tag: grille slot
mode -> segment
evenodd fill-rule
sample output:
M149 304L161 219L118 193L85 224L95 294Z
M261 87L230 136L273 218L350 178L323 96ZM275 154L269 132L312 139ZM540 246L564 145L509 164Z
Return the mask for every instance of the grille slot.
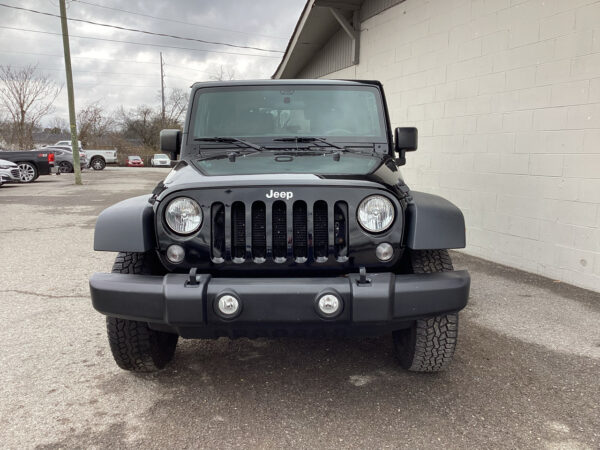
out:
M286 204L282 201L278 201L273 204L272 211L272 232L273 258L285 258L287 251L287 229L286 208Z
M303 201L296 201L293 206L293 254L294 258L299 258L306 259L308 254L307 231L307 204Z
M212 257L215 262L223 262L225 257L225 209L223 203L213 203L211 210L211 237Z
M266 208L264 202L255 202L252 206L252 222L251 226L252 230L252 255L254 259L259 258L263 259L266 258L266 245L267 241L266 234Z
M317 201L314 205L313 215L314 215L313 221L314 237L314 254L318 261L320 258L327 258L328 254L328 209L326 201Z
M245 205L241 202L236 202L232 204L231 213L231 228L232 250L232 257L235 259L242 259L245 257L246 241L245 212Z
M348 206L346 202L339 201L334 204L334 245L336 258L340 259L340 258L344 259L348 257Z

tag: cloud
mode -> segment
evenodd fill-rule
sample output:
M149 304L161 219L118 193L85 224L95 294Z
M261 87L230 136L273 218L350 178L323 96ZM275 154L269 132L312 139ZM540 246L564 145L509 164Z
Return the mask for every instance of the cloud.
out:
M164 54L166 87L187 89L193 82L207 80L223 66L234 70L237 79L268 78L274 71L282 54L262 52L147 35L70 21L69 26L76 104L77 108L91 102L100 101L109 111L122 105L126 108L143 104L158 105L160 88L159 51ZM146 1L88 0L105 8L94 6L83 1L68 1L67 16L88 20L163 33L248 46L284 50L305 2L304 0L200 0ZM0 64L18 66L37 64L41 70L56 79L57 83L65 84L62 36L4 29L0 28ZM1 7L2 26L38 30L56 33L61 32L59 19ZM7 4L59 14L58 0L19 1L7 0ZM68 118L66 88L56 101L56 115ZM86 39L73 36L82 36L142 43L147 45ZM146 44L189 48L193 50L155 47ZM122 9L146 15L136 15L108 8ZM260 54L264 57L236 55L230 53ZM145 16L154 16L172 20L159 20Z

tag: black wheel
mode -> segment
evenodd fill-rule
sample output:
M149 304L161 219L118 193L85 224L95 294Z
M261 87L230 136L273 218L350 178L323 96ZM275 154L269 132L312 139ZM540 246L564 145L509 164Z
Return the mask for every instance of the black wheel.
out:
M118 366L123 369L135 372L152 372L162 369L173 359L178 339L178 335L150 329L147 323L111 317L107 317L107 329L109 342L112 354ZM113 266L112 273L141 274L152 274L157 275L162 274L164 270L153 253L128 253L119 253Z
M22 183L30 183L36 180L38 176L38 172L37 168L34 164L27 162L18 162L18 167L20 171L20 179Z
M74 172L73 165L70 163L66 161L63 161L59 163L58 170L59 173L72 173Z
M103 158L99 157L94 157L96 158L93 158L90 164L93 170L102 170L105 168L106 164L105 160Z
M450 365L456 348L458 332L458 313L452 313L416 320L410 329L398 330L393 333L394 346L396 355L402 367L408 370L418 372L436 372L444 370ZM446 250L424 250L411 252L411 263L413 273L433 273L453 270L451 258Z

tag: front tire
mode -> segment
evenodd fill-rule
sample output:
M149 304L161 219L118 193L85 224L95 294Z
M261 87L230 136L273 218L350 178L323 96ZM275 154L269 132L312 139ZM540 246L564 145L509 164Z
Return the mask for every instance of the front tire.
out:
M136 372L153 372L162 369L173 359L179 335L149 329L148 323L112 317L107 317L107 331L111 352L118 366L125 370ZM119 253L113 266L113 273L161 275L164 270L153 253L127 253Z
M451 362L456 348L458 333L458 313L450 313L417 320L409 329L398 330L393 333L394 349L401 366L405 369L416 372L438 372L447 369ZM424 250L411 252L411 264L413 273L431 273L449 271L453 270L452 262L447 250Z

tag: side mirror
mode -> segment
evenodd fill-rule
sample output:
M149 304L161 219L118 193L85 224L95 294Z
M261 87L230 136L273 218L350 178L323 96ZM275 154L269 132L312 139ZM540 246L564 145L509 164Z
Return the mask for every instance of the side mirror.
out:
M177 129L165 129L160 132L160 147L162 152L169 154L172 160L177 159L177 155L180 153L181 143L181 131Z
M418 150L418 130L414 127L399 127L395 129L395 151L398 155L395 162L399 165L405 165L406 161L405 152Z

